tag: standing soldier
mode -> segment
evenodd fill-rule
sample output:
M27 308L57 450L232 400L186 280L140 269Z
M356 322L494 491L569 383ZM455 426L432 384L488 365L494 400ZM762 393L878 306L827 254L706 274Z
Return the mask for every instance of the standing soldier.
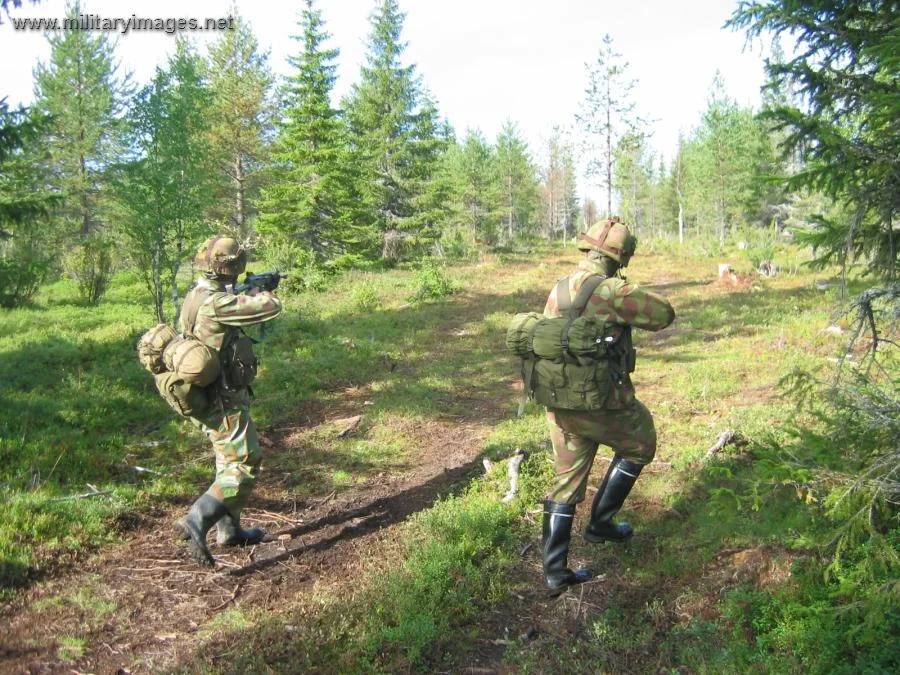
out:
M217 544L226 546L251 545L270 540L269 536L260 528L241 529L240 515L258 477L262 455L255 426L250 416L250 382L255 375L257 362L250 339L243 334L243 328L271 320L282 311L282 303L271 292L254 289L247 295L236 295L230 290L246 267L246 253L235 238L216 236L207 240L198 251L195 262L202 275L186 298L179 318L178 331L185 335L191 335L218 353L222 374L210 387L211 406L204 414L189 418L206 433L213 445L216 461L216 475L213 484L192 506L188 514L176 522L176 530L186 542L192 556L202 565L215 565L206 543L206 535L213 525L217 525Z
M644 466L655 457L657 438L652 415L646 406L636 399L630 373L634 367L631 327L657 331L670 325L676 316L671 304L662 296L645 290L617 275L620 267L626 267L635 250L636 240L616 216L611 220L596 224L579 237L578 248L587 253L574 272L555 286L545 306L544 317L565 317L584 282L602 278L588 297L581 316L595 315L614 324L611 367L612 387L603 407L596 410L579 411L548 407L547 417L554 454L555 479L544 504L542 535L544 575L549 588L557 592L592 577L590 570L583 569L573 572L567 565L571 529L577 504L584 500L589 473L599 444L610 446L615 454L594 500L584 538L593 543L608 541L625 542L634 532L627 523L615 523L612 518L619 511Z

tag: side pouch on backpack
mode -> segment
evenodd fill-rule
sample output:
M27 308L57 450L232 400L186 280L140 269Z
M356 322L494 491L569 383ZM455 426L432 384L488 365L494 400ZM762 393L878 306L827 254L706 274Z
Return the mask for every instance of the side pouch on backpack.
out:
M587 362L583 365L577 362L557 361L538 359L535 364L531 385L531 396L536 403L552 408L581 411L602 409L606 403L612 384L606 363L602 360Z
M155 383L161 395L175 412L186 417L198 417L210 409L211 405L208 391L203 387L188 383L179 374L172 372L163 372L155 375Z
M222 368L222 383L224 388L232 391L247 387L252 383L256 376L258 368L258 359L253 351L254 340L242 333L226 342L219 354Z
M179 336L170 342L163 353L163 360L167 369L178 374L188 383L204 387L210 385L220 376L220 363L218 354L212 349L197 339L190 336L183 337Z
M511 321L507 329L506 342L507 349L520 358L526 358L531 354L533 335L533 331L538 323L543 319L543 315L535 312L529 312L516 314Z
M137 343L138 361L150 372L155 375L166 370L163 355L165 349L177 336L175 330L165 323L160 323L143 334Z

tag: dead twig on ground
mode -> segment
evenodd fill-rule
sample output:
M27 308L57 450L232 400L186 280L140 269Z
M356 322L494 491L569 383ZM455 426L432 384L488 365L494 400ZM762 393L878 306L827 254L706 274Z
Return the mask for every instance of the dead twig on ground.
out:
M243 511L244 514L256 517L264 517L283 522L292 525L298 525L303 523L303 519L292 519L280 514L260 509L252 509L248 508Z
M504 504L513 500L518 492L518 479L521 465L527 454L522 450L517 448L513 457L509 460L508 469L508 475L510 482L510 488L501 500Z
M316 504L317 507L323 505L329 501L336 496L336 490L333 490L332 492L323 499Z
M139 473L146 473L154 475L161 476L165 477L171 475L166 473L160 472L153 469L148 468L137 465L130 465L125 462L125 467L135 471Z
M720 451L729 443L734 441L736 437L736 433L731 429L721 433L716 443L707 450L704 460L708 460L715 456Z
M90 492L62 497L54 498L49 501L54 502L59 502L79 499L96 497L109 495L111 491L101 491L95 486L87 482L87 487L89 488Z

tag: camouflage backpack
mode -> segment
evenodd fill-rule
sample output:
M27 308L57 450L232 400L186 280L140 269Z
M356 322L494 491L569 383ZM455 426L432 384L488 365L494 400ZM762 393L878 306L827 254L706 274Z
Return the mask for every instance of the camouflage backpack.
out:
M216 398L212 385L219 379L220 365L217 352L190 335L180 335L166 324L159 324L142 335L138 343L138 357L143 366L153 374L157 390L175 412L185 417L195 417L204 413L212 406ZM197 308L193 308L195 317Z
M166 366L163 359L163 353L168 344L175 338L177 334L174 329L164 323L159 323L142 335L137 344L137 349L139 362L150 372L155 375L166 370Z
M527 397L546 407L574 410L594 410L603 408L613 385L610 365L613 340L612 324L597 316L581 316L593 292L605 277L593 274L583 284L573 302L570 297L567 277L557 283L558 308L567 314L561 317L549 318L535 312L517 314L510 323L507 332L507 348L522 359L522 375L524 383L524 393L520 415Z
M240 328L229 328L220 349L217 353L193 337L200 308L210 297L201 293L193 293L186 301L182 316L185 338L190 339L209 351L211 357L215 357L215 370L209 369L210 378L208 383L218 379L217 386L233 391L248 387L255 378L258 368L258 360L253 350L254 340L248 336ZM208 384L199 380L196 382L201 385ZM202 364L198 361L196 365L198 369ZM185 352L185 358L189 353Z

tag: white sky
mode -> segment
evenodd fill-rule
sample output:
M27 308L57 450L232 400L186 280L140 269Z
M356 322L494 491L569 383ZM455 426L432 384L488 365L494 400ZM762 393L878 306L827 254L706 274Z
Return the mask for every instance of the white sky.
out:
M679 129L687 133L700 119L716 69L721 70L728 92L742 105L758 106L763 74L759 45L745 47L744 35L721 28L737 3L728 0L398 0L406 15L403 32L405 65L412 62L460 138L467 128L479 128L491 142L507 117L517 122L536 156L554 126L571 126L586 84L585 63L596 59L604 33L612 34L615 49L629 62L629 76L638 82L633 94L639 114L655 120L652 147L669 158L674 154ZM182 18L225 17L233 5L250 24L263 49L271 49L270 65L277 74L288 74L287 56L298 51L299 44L290 38L301 33L297 23L303 3L230 0L84 0L82 12L103 17ZM368 17L376 0L317 0L331 39L329 46L341 49L335 97L339 98L358 77L369 29ZM16 32L5 16L0 27L0 95L13 105L32 101L32 67L49 58L49 46L41 32ZM132 32L118 38L117 53L124 68L132 71L137 83L147 83L156 65L164 63L174 44L174 37L161 32ZM35 7L27 2L11 12L14 17L64 17L65 0L44 0ZM216 34L192 33L207 40Z

